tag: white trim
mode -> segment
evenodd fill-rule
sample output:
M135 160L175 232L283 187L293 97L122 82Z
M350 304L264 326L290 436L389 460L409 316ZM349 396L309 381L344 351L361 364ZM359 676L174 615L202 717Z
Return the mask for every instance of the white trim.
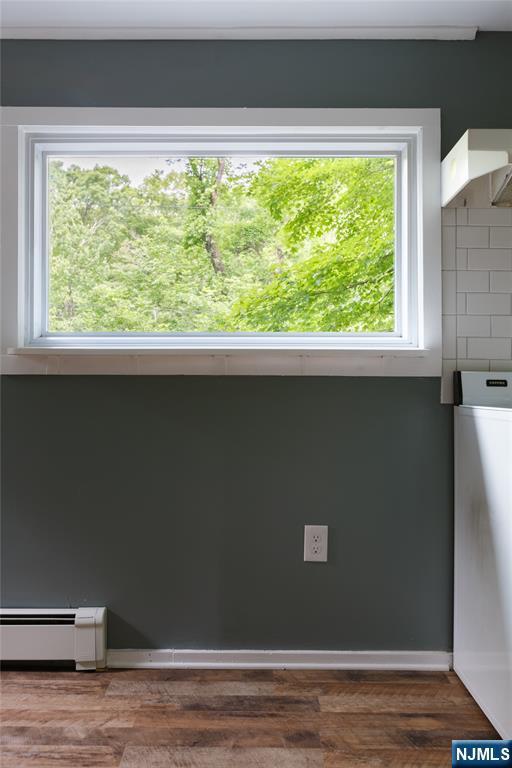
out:
M19 126L18 131L26 153L25 175L19 183L33 194L33 207L25 215L26 242L30 243L24 257L28 273L34 276L29 285L24 334L19 340L24 348L87 349L135 349L220 351L266 349L333 350L349 348L402 349L418 350L419 324L417 292L420 230L418 226L417 147L420 137L420 128L395 128L369 127L353 128L316 126L310 130L293 126L240 127L231 125L227 127L197 126L146 130L129 126L114 129L110 128L73 126L72 131L52 126L47 128ZM91 335L50 333L47 329L48 313L46 268L48 259L46 226L47 162L53 155L116 154L132 153L146 155L158 152L170 156L205 155L209 156L259 154L277 156L348 156L358 154L393 157L396 163L397 206L395 212L396 243L395 304L395 319L400 332L368 334L340 333L294 333L165 334L107 333Z
M452 653L440 651L357 651L279 650L222 650L138 649L108 649L107 654L107 666L111 668L165 668L276 669L323 669L449 671L452 665Z
M42 342L31 343L41 322L29 315L33 301L27 302L24 274L31 274L35 266L25 257L33 236L25 221L14 233L18 212L13 204L17 193L23 201L35 166L27 160L31 143L56 131L64 132L74 141L84 140L83 132L100 134L108 144L121 136L124 141L136 140L142 131L154 143L171 138L182 147L192 136L195 144L213 136L216 142L252 141L281 142L300 137L326 149L341 141L345 147L353 140L368 139L368 146L383 142L409 148L408 156L403 155L411 187L418 176L418 195L410 214L411 227L402 231L409 244L404 250L418 255L409 260L409 301L413 314L409 330L404 329L404 339L391 335L387 338L344 337L313 339L312 335L269 339L240 337L201 339L199 344L188 336L186 348L168 338L153 336L149 343L128 337L104 337L102 341L51 336L42 352L47 356L94 354L127 355L138 359L148 351L156 355L180 353L184 362L191 351L204 358L209 365L211 357L238 351L253 354L258 374L258 358L272 349L285 355L294 351L302 360L321 352L327 365L325 373L369 375L439 375L441 367L439 153L439 110L266 109L186 109L4 108L2 112L3 134L8 152L4 151L3 202L5 275L4 286L4 351L15 351L15 357L6 365L10 372L16 372L16 361L28 351L42 346ZM16 251L21 255L16 279L12 261ZM274 373L289 373L287 364L273 369ZM357 365L342 366L357 354ZM424 225L416 236L414 224L416 220ZM413 321L416 310L424 320L418 324ZM20 362L20 372L28 372L30 366ZM315 375L323 373L316 357ZM413 279L417 260L419 272L418 280ZM409 358L409 367L404 366L403 354ZM400 361L394 374L393 366L396 359ZM16 158L21 151L21 164ZM18 332L14 327L18 316ZM27 336L26 327L33 329Z
M341 40L345 39L408 40L474 40L478 29L474 26L451 26L447 25L419 26L340 26L324 27L323 26L284 26L218 27L110 27L106 26L96 27L61 26L57 27L26 27L4 26L0 32L0 39L61 39L110 40L268 40Z
M305 354L299 354L287 351L276 353L255 350L248 353L213 354L175 353L168 350L161 354L148 350L135 354L119 351L112 353L96 351L90 352L83 350L61 350L46 354L44 350L34 350L29 353L3 355L1 359L1 370L2 374L76 375L246 375L277 376L287 375L300 376L432 376L432 362L423 354L403 351L385 355L380 352L345 350L327 353L315 351Z
M151 127L173 126L173 130L178 126L236 126L266 126L272 128L276 126L304 126L305 130L317 126L331 126L335 133L342 126L377 125L384 133L386 125L401 127L424 125L432 129L439 128L440 110L436 108L243 108L236 107L220 108L197 108L81 107L5 107L0 110L0 124L14 126L25 125L45 127L59 125L74 126L78 125L115 126L130 125Z
M116 338L116 344L96 344L97 340L103 338L84 337L84 343L79 346L72 341L67 343L66 337L51 336L51 341L43 344L34 343L29 346L7 349L7 355L44 356L85 355L116 356L129 354L139 356L158 354L185 355L189 356L201 354L222 355L239 355L255 351L273 355L317 356L326 354L333 350L349 355L379 357L384 354L399 357L427 357L429 349L421 347L400 345L391 337L388 343L383 337L376 348L374 335L366 340L354 334L354 338L343 338L343 344L322 345L322 337L317 338L312 334L308 334L306 341L302 341L300 336L294 337L293 342L280 343L277 337L247 347L243 345L237 347L222 344L221 337L214 336L210 344L205 337L200 337L201 344L191 343L185 348L176 343L163 346L158 345L158 337L148 337L148 342L144 347L137 343L139 337L131 340L130 337Z

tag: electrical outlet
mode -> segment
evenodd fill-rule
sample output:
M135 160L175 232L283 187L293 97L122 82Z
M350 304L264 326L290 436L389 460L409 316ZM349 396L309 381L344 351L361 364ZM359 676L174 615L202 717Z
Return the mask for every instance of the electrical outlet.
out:
M304 530L304 562L326 562L328 550L328 526L324 525L305 525Z

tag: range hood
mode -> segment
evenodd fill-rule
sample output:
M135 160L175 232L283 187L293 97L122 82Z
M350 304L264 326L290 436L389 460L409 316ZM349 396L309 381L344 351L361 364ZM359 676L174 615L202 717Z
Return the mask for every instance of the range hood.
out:
M469 129L461 138L442 162L442 206L484 208L492 206L512 206L512 129Z

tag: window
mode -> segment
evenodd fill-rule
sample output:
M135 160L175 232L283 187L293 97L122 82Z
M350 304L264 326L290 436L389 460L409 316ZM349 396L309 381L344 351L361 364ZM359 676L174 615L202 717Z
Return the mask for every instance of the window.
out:
M437 163L430 168L425 164L426 150L435 157L437 111L431 110L387 111L390 118L416 112L417 121L391 122L378 110L54 110L68 119L51 123L52 110L46 109L43 124L19 123L20 275L18 350L202 351L219 354L237 350L330 351L370 354L427 356L438 347L439 290L437 277L426 261L439 265Z
M397 239L396 180L400 159L392 152L378 156L283 156L103 155L46 155L44 169L48 227L47 250L48 289L41 302L46 309L40 324L46 337L67 334L122 333L196 334L245 333L332 333L389 335L398 333L401 316L397 305L400 249Z

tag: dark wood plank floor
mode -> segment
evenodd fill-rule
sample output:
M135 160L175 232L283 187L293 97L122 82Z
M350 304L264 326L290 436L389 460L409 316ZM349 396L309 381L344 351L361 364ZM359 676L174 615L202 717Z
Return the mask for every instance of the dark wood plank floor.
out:
M450 765L451 738L483 739L498 738L496 733L453 673L302 671L119 670L102 673L11 671L2 672L1 768L115 768L382 768L424 768Z

